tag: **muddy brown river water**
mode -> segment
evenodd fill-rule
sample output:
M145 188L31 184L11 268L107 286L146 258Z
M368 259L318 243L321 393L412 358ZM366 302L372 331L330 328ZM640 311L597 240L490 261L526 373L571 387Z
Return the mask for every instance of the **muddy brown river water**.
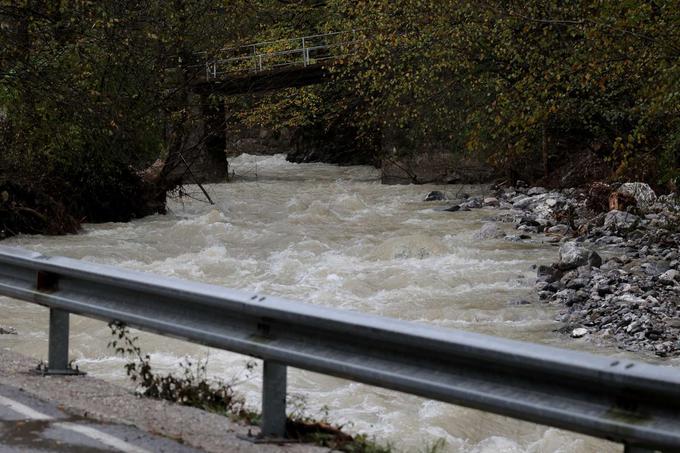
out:
M290 164L281 156L241 156L230 161L238 178L232 183L206 186L217 205L213 206L188 198L171 201L171 213L122 224L87 225L81 235L62 237L18 237L4 242L49 254L65 256L284 297L322 305L552 345L621 356L619 351L568 338L556 332L555 309L531 299L535 273L530 266L555 261L557 249L539 240L520 244L501 240L476 241L473 235L494 211L439 212L432 209L446 202L426 203L421 200L429 190L439 189L453 195L460 191L482 193L483 187L381 186L377 171L368 167L341 167L319 164ZM318 416L327 408L329 420L346 425L350 431L367 433L393 445L398 451L421 451L441 438L446 441L445 452L619 452L623 447L571 433L298 370L290 370L289 393L304 396L305 411ZM140 344L160 370L176 370L182 358L207 359L210 376L235 380L251 405L259 404L258 368L250 378L243 375L246 357L148 334L140 334ZM127 385L122 360L107 349L110 331L102 322L75 317L72 322L72 353L81 368L96 376ZM0 336L0 346L44 360L47 354L47 311L39 307L0 297L1 323L17 328L18 336ZM508 301L527 298L532 303L519 306Z

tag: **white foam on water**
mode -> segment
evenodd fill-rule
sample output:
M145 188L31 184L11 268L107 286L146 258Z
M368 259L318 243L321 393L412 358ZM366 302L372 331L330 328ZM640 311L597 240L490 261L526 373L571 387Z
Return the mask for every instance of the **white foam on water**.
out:
M46 254L64 255L153 273L211 283L333 307L400 318L443 327L463 329L524 340L580 348L592 347L554 334L554 308L543 304L509 305L508 300L530 297L535 273L531 264L552 262L557 250L549 245L512 243L501 240L479 241L472 238L490 212L483 210L460 213L434 211L447 203L424 203L422 199L429 190L444 190L453 200L457 192L480 193L481 187L432 186L383 186L378 183L379 175L374 168L288 163L283 156L241 156L229 162L240 178L235 183L206 185L216 206L188 198L171 200L169 216L154 216L125 224L88 225L81 235L61 237L16 237L6 243L27 247ZM289 392L306 396L307 411L316 416L328 405L330 420L392 443L400 451L413 451L444 438L447 451L486 452L596 452L617 451L610 444L519 421L298 370L290 370ZM230 380L245 369L247 358L141 332L139 343L145 353L151 353L153 367L160 372L178 372L178 364L187 356L194 362L207 356L210 377ZM91 373L121 383L126 381L122 360L105 347L111 338L109 329L100 322L74 317L72 346L79 365ZM14 349L44 359L46 352L46 312L42 308L0 299L5 323L19 329L20 337L4 340ZM248 379L239 379L238 388L254 408L260 403L260 368Z

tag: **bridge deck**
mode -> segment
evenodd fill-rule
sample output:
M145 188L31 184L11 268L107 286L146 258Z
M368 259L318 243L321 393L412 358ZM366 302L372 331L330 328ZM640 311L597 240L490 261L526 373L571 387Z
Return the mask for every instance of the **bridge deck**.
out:
M321 83L327 80L329 74L327 66L356 51L357 35L356 30L320 34L295 38L263 42L221 50L215 56L204 55L205 66L197 66L206 70L197 86L197 91L203 93L215 93L226 95L261 92L286 88L292 88Z
M328 79L329 73L327 67L319 63L306 66L290 66L258 72L239 73L217 79L203 79L195 85L195 91L200 94L213 94L230 95L266 92L286 88L295 88L322 83Z

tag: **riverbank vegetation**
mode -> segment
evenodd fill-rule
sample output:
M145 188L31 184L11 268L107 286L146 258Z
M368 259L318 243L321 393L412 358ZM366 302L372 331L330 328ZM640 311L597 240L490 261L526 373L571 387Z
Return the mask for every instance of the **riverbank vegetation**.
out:
M28 232L62 233L74 231L80 222L120 221L164 211L166 192L178 183L174 170L181 162L177 156L200 145L201 137L195 137L196 110L190 87L201 72L201 56L231 45L339 30L354 30L355 40L344 47L343 57L334 61L329 84L228 99L211 98L212 103L226 102L228 116L245 124L297 130L293 137L303 149L296 159L378 164L384 160L411 157L435 151L462 156L491 166L499 176L558 185L578 185L594 179L643 180L658 188L674 190L680 169L680 6L677 0L647 2L529 1L516 2L443 0L281 1L150 0L50 2L39 0L0 1L0 177L0 235ZM144 170L159 159L166 164L151 178Z
M19 232L65 233L73 231L80 222L125 221L157 212L164 212L166 192L178 183L171 175L179 154L194 145L189 139L196 117L192 115L189 94L198 52L221 47L224 43L239 37L249 22L244 2L218 2L202 0L164 2L159 0L103 2L94 1L56 2L26 0L0 2L0 133L0 190L4 195L0 202L0 234L7 236ZM161 172L152 179L142 171L159 158L166 160ZM32 203L33 199L47 200L43 203ZM64 213L55 217L54 210Z
M486 1L474 2L426 0L338 2L327 2L329 22L326 29L355 29L359 35L354 49L336 69L354 102L340 96L337 112L351 105L348 117L365 138L379 130L383 141L381 152L408 155L436 150L470 156L491 164L499 174L512 179L548 179L556 168L575 159L593 167L603 163L607 171L591 174L590 179L601 177L647 181L656 186L673 183L679 174L680 133L680 4L676 1L641 2L539 1L505 2ZM315 112L316 99L312 95L308 111ZM309 89L322 94L327 87Z
M118 323L109 324L113 338L109 345L117 354L128 360L125 366L127 375L137 387L137 392L141 397L160 399L220 414L240 422L255 426L261 423L261 414L247 407L244 398L233 388L237 381L227 382L211 380L207 373L207 360L193 364L189 361L180 364L183 373L179 376L172 374L160 375L152 367L150 356L142 353L138 340L125 325ZM364 435L351 435L345 432L343 427L330 423L324 415L320 420L308 414L304 401L295 401L293 410L289 413L286 424L287 437L291 440L303 443L310 443L329 448L334 451L350 453L388 453L394 450L390 447L382 445ZM440 440L424 448L422 453L435 453L441 451L445 444ZM248 379L255 365L252 361L246 365L244 379Z

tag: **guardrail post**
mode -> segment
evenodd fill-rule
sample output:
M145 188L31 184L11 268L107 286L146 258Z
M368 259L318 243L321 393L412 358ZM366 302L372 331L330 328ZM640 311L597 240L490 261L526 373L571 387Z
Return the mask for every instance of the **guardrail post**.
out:
M261 432L261 436L265 438L284 438L286 434L286 398L287 376L287 366L276 362L264 360L263 369L262 417Z
M61 374L70 373L68 356L69 348L69 335L70 321L68 312L58 309L50 308L49 323L48 365L48 373L52 373Z

